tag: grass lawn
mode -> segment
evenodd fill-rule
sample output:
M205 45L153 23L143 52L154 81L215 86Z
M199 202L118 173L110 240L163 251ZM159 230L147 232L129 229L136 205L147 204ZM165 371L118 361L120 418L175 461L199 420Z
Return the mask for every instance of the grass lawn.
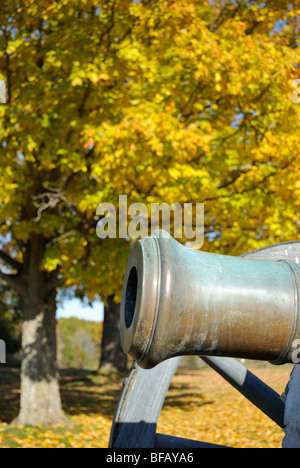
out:
M227 383L210 368L192 369L180 368L172 381L158 424L157 432L234 447L245 447L280 448L283 436L282 430ZM64 411L73 423L69 426L60 426L48 428L24 426L10 427L9 424L17 414L20 394L19 379L19 370L0 367L1 398L0 403L0 448L19 447L29 448L42 447L64 448L69 447L107 447L113 415L125 375L112 374L95 374L91 372L73 370L61 372L61 393ZM249 362L248 368L255 374L279 393L283 393L293 366L288 365L277 367L266 364L258 364Z

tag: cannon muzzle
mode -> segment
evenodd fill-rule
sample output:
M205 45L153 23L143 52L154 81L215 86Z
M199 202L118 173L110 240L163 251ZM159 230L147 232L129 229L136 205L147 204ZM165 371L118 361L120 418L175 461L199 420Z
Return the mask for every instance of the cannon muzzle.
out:
M300 338L299 309L300 279L300 268L292 262L284 260L274 262L241 258L196 251L183 246L172 238L162 238L160 230L153 235L136 242L133 246L128 262L123 286L121 306L121 340L124 351L130 354L142 368L151 368L166 359L180 355L203 355L233 357L249 359L265 360L277 364L292 362L292 355L295 350L293 341Z

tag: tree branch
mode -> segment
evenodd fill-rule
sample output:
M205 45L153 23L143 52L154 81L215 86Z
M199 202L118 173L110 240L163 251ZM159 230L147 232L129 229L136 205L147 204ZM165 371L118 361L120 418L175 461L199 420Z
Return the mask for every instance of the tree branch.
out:
M11 257L5 252L1 250L0 251L0 259L2 260L13 268L17 270L18 271L21 269L22 265L21 263Z
M245 193L248 193L256 189L266 182L269 178L277 176L279 172L280 172L288 168L295 160L295 158L293 158L293 159L276 170L275 172L271 172L263 177L262 179L255 183L254 183L249 187L247 187L239 191L232 192L228 194L225 194L213 197L206 198L206 199L202 201L203 203L216 200L228 198L241 195ZM218 187L217 186L218 190L230 185L235 182L238 178L238 177L234 180L230 181L230 183L225 184Z
M80 118L83 118L85 110L85 106L90 94L91 88L91 82L89 81L84 91L83 97L79 107L78 110L78 114Z
M44 295L46 296L51 293L55 289L63 287L66 281L66 279L62 278L56 278L52 281L48 281L46 286L44 290Z
M241 5L238 4L235 8L231 8L227 5L224 6L217 17L212 23L208 25L208 29L212 32L217 32L219 28L223 25L225 21L230 18L234 18L240 9Z
M60 191L60 190L55 188L44 185L43 187L49 191L45 192L41 193L42 194L32 196L33 201L34 200L38 200L39 201L38 205L37 216L32 220L36 222L40 221L41 217L43 211L47 210L49 208L53 208L57 206L61 201L65 201L65 197L64 196Z
M5 43L5 63L7 83L6 82L7 88L7 103L11 103L12 97L12 91L11 78L10 61L10 57L7 51L8 47L8 36L6 27L5 26L2 30L4 35Z
M1 270L0 273L0 279L4 281L8 286L12 288L16 291L22 296L23 296L24 292L23 286L21 281L19 275L14 275L3 273Z

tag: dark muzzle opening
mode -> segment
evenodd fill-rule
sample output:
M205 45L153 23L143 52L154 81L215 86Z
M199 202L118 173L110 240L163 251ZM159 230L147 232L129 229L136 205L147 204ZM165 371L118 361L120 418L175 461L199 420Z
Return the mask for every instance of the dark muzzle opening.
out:
M137 293L138 279L137 271L135 267L132 267L132 268L129 275L126 289L125 300L125 324L128 329L131 325L133 320L135 309Z

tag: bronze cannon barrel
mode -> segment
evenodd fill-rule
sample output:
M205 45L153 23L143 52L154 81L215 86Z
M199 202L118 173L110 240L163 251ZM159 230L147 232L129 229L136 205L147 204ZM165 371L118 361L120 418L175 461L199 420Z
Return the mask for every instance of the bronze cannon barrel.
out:
M162 238L159 231L153 235L138 241L133 246L128 261L123 286L121 306L121 340L124 351L130 354L142 368L151 368L166 359L181 355L199 355L233 357L271 361L274 365L292 362L292 355L295 350L293 341L300 338L299 309L300 267L292 262L282 260L275 262L220 255L189 249L171 238Z

